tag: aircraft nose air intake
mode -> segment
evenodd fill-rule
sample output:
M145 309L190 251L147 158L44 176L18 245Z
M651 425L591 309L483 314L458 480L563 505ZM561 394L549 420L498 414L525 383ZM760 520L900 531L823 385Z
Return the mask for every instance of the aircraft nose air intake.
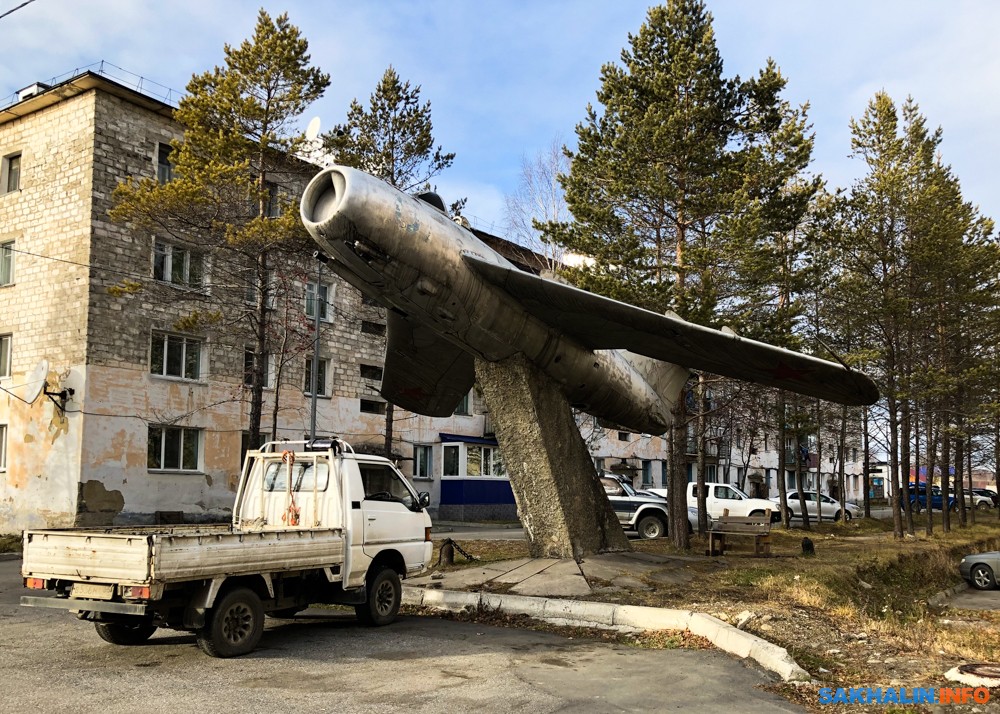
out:
M303 218L307 223L322 224L335 215L342 202L346 187L346 180L344 174L334 169L320 173L312 180L304 193L301 211Z

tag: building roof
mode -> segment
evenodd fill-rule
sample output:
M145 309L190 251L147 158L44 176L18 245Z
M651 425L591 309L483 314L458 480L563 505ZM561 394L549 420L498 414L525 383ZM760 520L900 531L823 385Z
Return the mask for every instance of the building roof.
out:
M14 102L0 108L0 125L36 112L70 98L78 96L94 89L99 89L166 117L171 117L175 109L174 106L140 89L135 89L100 72L87 70L54 84L38 82L27 87L16 94ZM143 87L141 79L138 87Z

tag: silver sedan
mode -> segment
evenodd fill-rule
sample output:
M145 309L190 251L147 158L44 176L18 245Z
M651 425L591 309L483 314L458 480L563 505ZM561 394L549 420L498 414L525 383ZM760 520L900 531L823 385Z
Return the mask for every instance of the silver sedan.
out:
M1000 568L1000 550L969 555L961 560L959 567L960 574L965 579L975 588L981 590L989 590L997 587L996 574Z

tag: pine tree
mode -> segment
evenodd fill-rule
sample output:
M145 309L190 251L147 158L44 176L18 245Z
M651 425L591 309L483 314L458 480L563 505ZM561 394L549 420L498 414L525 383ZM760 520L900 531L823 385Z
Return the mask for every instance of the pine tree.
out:
M732 259L734 248L751 244L751 237L786 233L799 222L817 182L799 181L800 191L791 189L811 155L812 144L802 110L791 110L780 96L786 82L772 61L752 79L726 78L707 9L701 0L670 0L666 5L649 9L646 21L621 55L621 62L604 65L597 99L602 108L588 106L585 120L576 127L577 148L566 153L571 160L570 172L561 178L573 221L545 225L546 239L594 259L592 264L566 270L566 277L580 287L656 311L673 310L684 318L704 325L718 324L717 309L734 295L732 273L745 267ZM676 442L684 441L684 400L679 400ZM678 486L683 475L675 469ZM749 262L749 248L741 252Z
M298 201L299 183L307 167L295 165L294 155L301 149L306 138L294 128L296 121L329 85L329 76L311 66L307 41L284 14L274 18L261 9L253 36L238 47L225 46L225 65L192 78L174 116L184 129L183 139L172 143L173 180L162 184L153 179L123 184L115 191L113 218L148 229L213 256L212 265L216 282L241 296L246 286L254 289L253 309L194 311L184 325L189 328L208 321L224 321L237 331L254 334L254 365L250 389L250 440L259 443L267 355L273 338L271 309L274 293L290 291L285 279L273 272L276 257L283 253L301 254L312 246L299 220Z

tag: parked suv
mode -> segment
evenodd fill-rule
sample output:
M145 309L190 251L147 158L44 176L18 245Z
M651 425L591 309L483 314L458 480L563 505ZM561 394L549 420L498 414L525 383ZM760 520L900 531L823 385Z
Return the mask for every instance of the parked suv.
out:
M910 484L908 490L908 496L913 512L919 513L927 507L926 483L921 483L917 486ZM931 506L932 510L942 510L943 502L943 496L940 487L931 485ZM951 511L957 510L957 502L953 494L949 494L947 507Z
M635 530L642 539L660 538L666 535L669 511L666 499L653 494L645 495L636 491L628 481L613 474L605 473L600 478L605 491L620 522L625 530Z

